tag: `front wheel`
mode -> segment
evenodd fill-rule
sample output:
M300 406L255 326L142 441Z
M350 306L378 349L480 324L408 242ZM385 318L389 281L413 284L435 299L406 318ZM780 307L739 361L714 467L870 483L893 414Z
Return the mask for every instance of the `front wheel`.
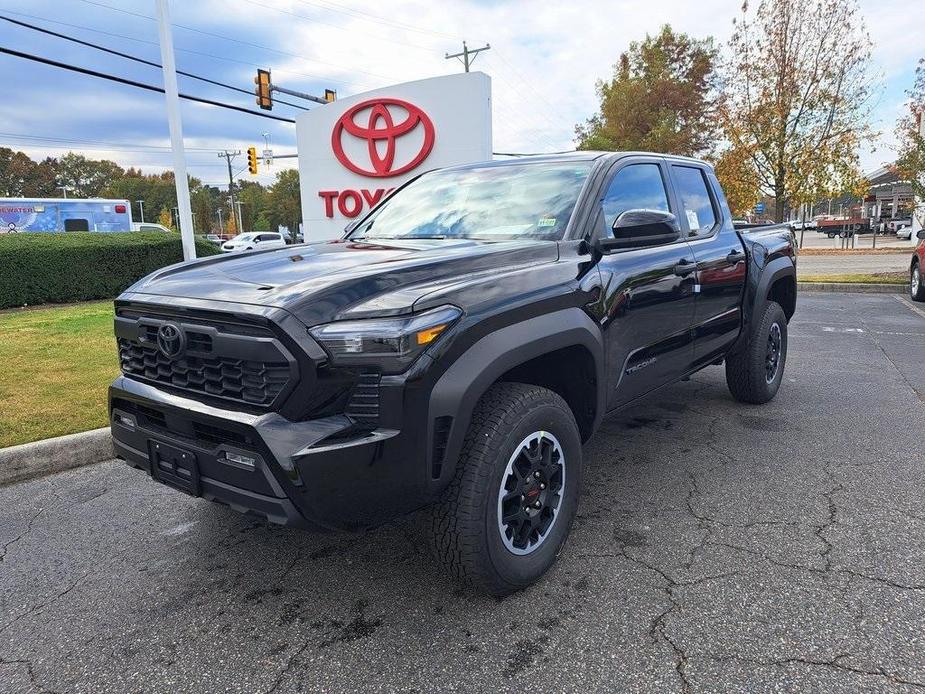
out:
M910 295L913 301L925 302L925 285L919 263L917 262L912 266L910 274Z
M768 301L762 315L747 342L734 353L727 356L725 363L727 385L734 398L741 402L760 404L770 401L776 394L782 381L787 353L787 318L780 305L772 301Z
M546 388L520 383L497 383L489 389L476 406L457 466L456 475L432 513L433 546L437 556L453 576L472 587L496 595L505 595L527 587L538 580L554 563L567 536L577 508L582 469L581 437L571 409L560 396Z

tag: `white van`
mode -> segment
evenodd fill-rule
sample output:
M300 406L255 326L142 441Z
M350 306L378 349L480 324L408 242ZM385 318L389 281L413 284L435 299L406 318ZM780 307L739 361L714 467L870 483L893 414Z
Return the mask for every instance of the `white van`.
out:
M236 236L223 244L220 249L224 252L235 252L262 249L281 248L286 246L286 242L280 233L272 232L251 232Z

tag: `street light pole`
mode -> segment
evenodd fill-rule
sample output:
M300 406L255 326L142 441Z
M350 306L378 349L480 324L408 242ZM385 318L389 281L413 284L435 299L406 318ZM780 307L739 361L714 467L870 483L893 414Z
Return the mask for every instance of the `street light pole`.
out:
M136 201L138 202L140 210L140 222L144 224L144 212L143 208L144 200L140 200Z
M163 69L165 94L174 170L182 245L185 261L196 258L191 205L185 157L173 45L168 0L156 0L156 5L159 28L160 49Z
M219 220L219 234L224 234L223 216L223 212L221 208L217 208L217 213Z

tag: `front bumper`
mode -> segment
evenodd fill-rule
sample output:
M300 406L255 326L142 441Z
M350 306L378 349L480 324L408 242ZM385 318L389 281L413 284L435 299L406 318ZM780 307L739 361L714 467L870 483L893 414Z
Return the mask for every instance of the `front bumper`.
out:
M116 454L133 466L151 474L157 443L193 454L198 480L195 494L284 525L348 530L374 526L428 502L434 493L426 478L426 447L401 430L405 427L360 430L346 414L305 421L291 421L277 413L254 414L221 409L121 376L109 388L110 419ZM403 408L415 396L398 383L395 392L384 396L392 401L390 423L401 422ZM241 458L253 460L253 465L240 465Z

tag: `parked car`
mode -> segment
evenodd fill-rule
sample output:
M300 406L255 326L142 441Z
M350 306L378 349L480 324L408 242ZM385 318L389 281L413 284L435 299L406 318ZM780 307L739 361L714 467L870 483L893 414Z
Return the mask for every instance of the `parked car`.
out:
M238 235L221 245L222 252L234 252L258 249L264 250L268 249L286 247L286 242L280 233L272 232L253 232Z
M914 301L925 302L925 230L921 230L916 233L919 242L914 252L910 265L910 293L911 297Z
M895 231L895 235L900 239L911 240L913 239L913 231L912 220L911 219L895 220L889 223L892 231Z
M172 233L171 229L158 223L142 222L144 223L133 223L132 225L133 231L140 232Z
M219 246L223 243L223 239L217 234L213 234L209 233L211 234L206 234L205 238L209 241Z
M737 230L712 167L702 161L662 155L583 152L467 165L424 173L364 215L342 240L261 253L207 258L154 272L117 299L115 325L122 373L110 387L110 416L116 454L163 484L287 525L349 529L373 526L419 507L432 506L432 544L452 576L490 593L502 596L535 582L555 562L576 515L582 476L582 444L592 437L606 413L632 407L644 396L713 364L724 363L727 386L736 401L758 404L769 402L781 387L787 354L787 328L797 300L795 247L786 224Z

